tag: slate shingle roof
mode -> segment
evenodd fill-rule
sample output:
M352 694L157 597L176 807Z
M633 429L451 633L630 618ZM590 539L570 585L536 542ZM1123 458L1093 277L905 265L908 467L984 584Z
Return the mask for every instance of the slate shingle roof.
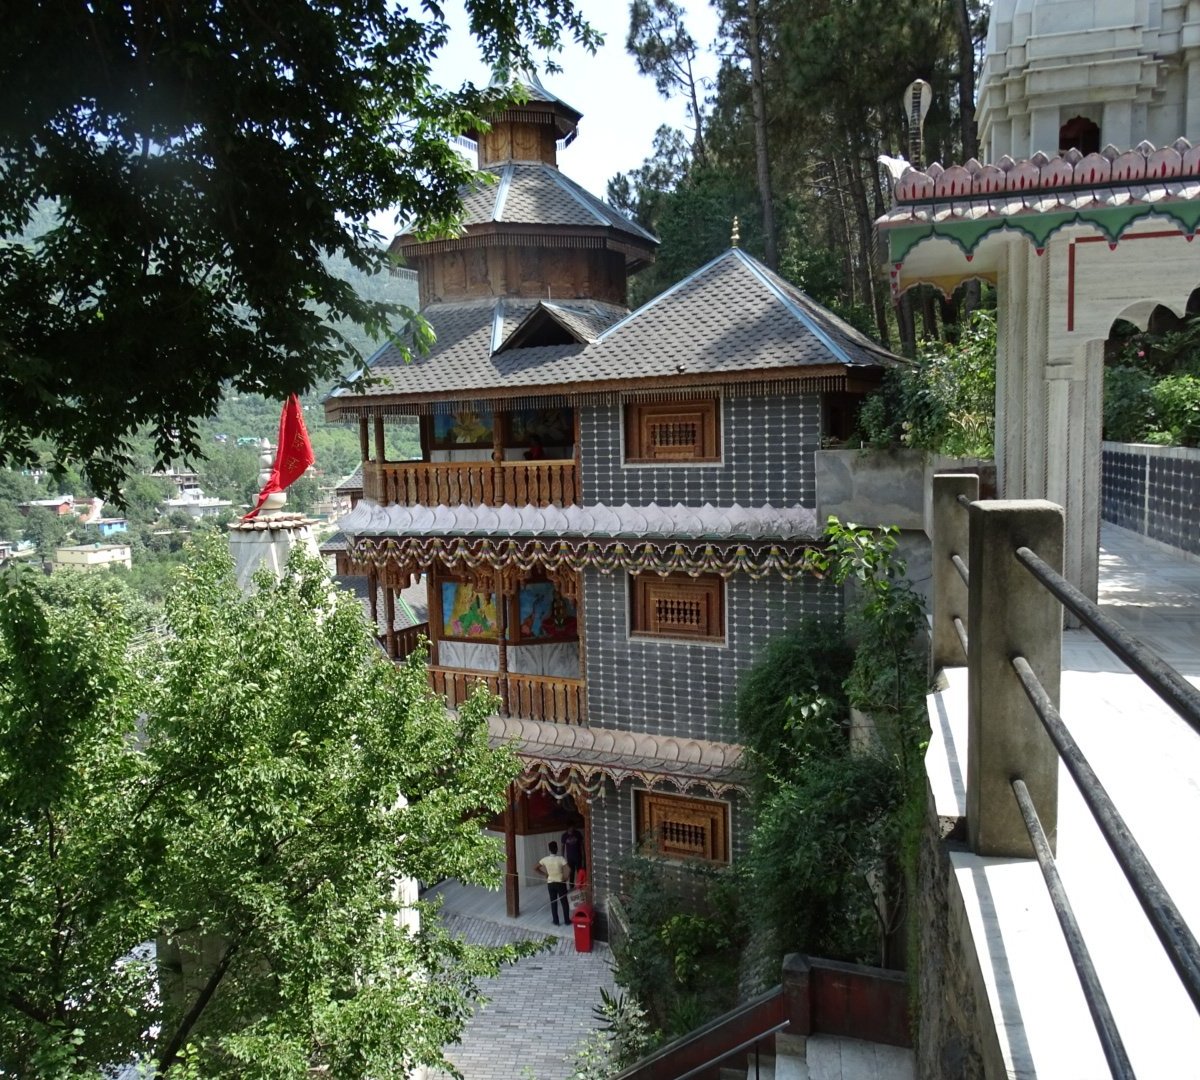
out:
M347 494L356 491L362 492L363 486L363 465L360 463L353 472L342 479L335 488L336 493L341 494Z
M495 352L513 329L538 305L539 301L489 300L430 305L424 312L439 335L435 351L423 359L405 366L389 345L372 358L373 373L385 380L357 395L341 390L329 399L330 414L336 416L340 404L352 405L355 397L371 398L439 395L448 400L468 400L480 393L577 392L640 379L683 381L695 376L706 382L725 376L760 374L770 379L803 368L877 369L897 363L895 357L741 250L731 249L636 311L610 326L592 344L546 346Z
M659 243L654 236L631 220L588 192L553 166L542 163L509 163L489 171L497 178L495 183L480 183L462 190L463 216L462 222L465 228L499 224L534 225L550 228L571 227L612 229L644 247ZM395 245L399 250L425 241L416 239L407 227L396 237Z

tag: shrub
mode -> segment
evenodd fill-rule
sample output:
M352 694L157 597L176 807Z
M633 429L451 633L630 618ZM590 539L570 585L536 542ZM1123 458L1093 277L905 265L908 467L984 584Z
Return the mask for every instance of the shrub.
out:
M878 449L899 444L954 456L992 457L994 436L996 337L995 312L977 310L961 331L958 342L931 342L924 344L914 364L888 372L879 388L867 398L860 410L858 432L864 444Z
M1154 383L1153 377L1143 369L1125 364L1106 368L1104 376L1103 423L1104 438L1120 442L1140 442L1154 426L1155 407L1152 394Z
M1161 380L1152 388L1151 395L1161 430L1169 431L1174 442L1186 446L1200 445L1200 377L1189 374L1174 374Z

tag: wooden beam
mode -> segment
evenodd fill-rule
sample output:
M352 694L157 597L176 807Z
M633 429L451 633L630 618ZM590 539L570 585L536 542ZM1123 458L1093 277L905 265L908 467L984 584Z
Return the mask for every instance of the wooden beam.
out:
M370 438L368 418L364 416L359 418L359 430L361 459L364 463L370 460Z
M384 421L382 416L375 416L374 421L375 451L375 459L378 464L383 464L386 460L385 445L386 447Z
M505 808L505 858L506 862L505 885L506 915L510 918L518 918L520 913L520 905L519 890L520 876L516 852L516 806L517 792L514 784L509 784Z

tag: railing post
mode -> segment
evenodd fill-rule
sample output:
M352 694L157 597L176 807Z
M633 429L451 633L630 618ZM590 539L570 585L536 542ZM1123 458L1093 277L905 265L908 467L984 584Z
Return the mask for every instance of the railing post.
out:
M1060 695L1062 616L1061 604L1013 557L1017 547L1029 546L1056 570L1063 566L1063 509L1045 500L998 500L973 503L970 508L969 611L967 814L969 844L975 853L988 856L1033 857L1033 849L1011 787L1013 778L1024 779L1051 844L1056 835L1058 756L1013 670L1012 658L1024 655L1057 707Z
M934 672L942 668L964 666L966 659L953 621L956 616L966 625L967 619L968 589L951 560L952 554L967 559L970 533L968 512L957 501L959 494L974 502L978 499L979 479L978 474L939 474L932 478L932 582L933 614L931 652L931 664Z

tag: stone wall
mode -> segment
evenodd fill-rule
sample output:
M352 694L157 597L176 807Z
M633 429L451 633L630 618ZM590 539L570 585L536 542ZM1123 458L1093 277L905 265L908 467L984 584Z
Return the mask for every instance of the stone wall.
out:
M819 394L724 398L720 404L722 462L710 465L626 465L624 461L623 408L620 404L583 406L580 419L583 503L684 505L757 506L768 503L777 506L814 506L813 451L819 448L821 435L821 403Z
M1200 449L1104 442L1102 446L1102 519L1192 555L1200 555Z
M975 948L952 876L950 852L964 848L960 840L942 837L942 824L931 802L920 847L915 915L918 939L917 1004L918 1025L915 1040L916 1076L924 1078L954 1078L958 1080L981 1080L985 1075L983 1050L980 1039L980 1001L987 1010L986 996L978 979Z

